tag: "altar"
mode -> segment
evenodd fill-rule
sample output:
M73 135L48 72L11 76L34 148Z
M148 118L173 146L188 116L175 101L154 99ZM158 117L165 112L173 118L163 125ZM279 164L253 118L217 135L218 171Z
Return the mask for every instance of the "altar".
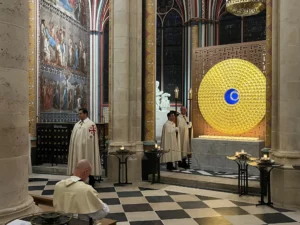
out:
M237 173L237 166L235 162L227 159L226 156L230 156L234 154L243 150L249 154L254 157L260 157L260 151L264 148L265 144L264 140L260 140L257 138L235 137L207 136L199 136L201 137L191 139L191 147L193 155L192 160L192 169L219 172ZM259 171L255 168L249 167L249 175L259 175Z

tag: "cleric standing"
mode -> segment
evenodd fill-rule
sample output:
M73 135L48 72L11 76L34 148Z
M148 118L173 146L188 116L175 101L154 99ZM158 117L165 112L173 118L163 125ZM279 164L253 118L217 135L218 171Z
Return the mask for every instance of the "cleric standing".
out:
M191 136L193 136L192 124L186 114L187 114L187 110L186 108L182 106L181 109L181 114L177 116L177 121L179 130L180 138L180 142L181 146L180 147L182 154L182 161L179 165L180 167L187 168L189 166L186 161L187 155L191 152L190 145L190 138L189 131L191 128Z
M169 170L173 170L177 167L174 167L174 163L182 160L180 148L180 139L179 128L177 127L176 126L175 122L176 116L175 112L172 111L167 114L168 119L166 123L163 125L161 141L161 147L164 151L165 150L170 152L164 154L161 159L161 162L167 164L167 169Z
M88 112L84 107L79 110L79 115L80 121L76 123L73 129L70 141L68 161L68 175L72 175L72 174L75 169L77 162L83 159L87 159L91 163L92 167L91 175L89 177L89 184L94 186L95 181L94 176L98 176L101 177L102 172L100 156L99 151L99 147L97 129L95 123L88 118Z

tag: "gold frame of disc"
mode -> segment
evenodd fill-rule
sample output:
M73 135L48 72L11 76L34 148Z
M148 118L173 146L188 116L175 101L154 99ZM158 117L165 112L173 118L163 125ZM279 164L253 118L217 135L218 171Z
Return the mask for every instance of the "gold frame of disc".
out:
M266 0L227 0L226 3L226 10L230 13L237 16L250 16L255 15L263 11L266 7Z
M198 91L198 104L201 114L208 124L217 130L225 134L237 135L249 131L257 126L265 116L266 110L266 78L259 68L258 68L253 64L245 60L239 59L228 59L217 64L210 69L203 78ZM233 104L229 104L225 97L225 93L232 89L237 91L236 95L234 98L235 102Z

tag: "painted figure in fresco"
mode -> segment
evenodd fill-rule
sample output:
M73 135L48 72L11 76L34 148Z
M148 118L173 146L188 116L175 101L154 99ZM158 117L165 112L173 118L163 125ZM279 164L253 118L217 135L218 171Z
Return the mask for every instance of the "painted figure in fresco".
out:
M86 25L86 16L85 9L86 11L85 1L81 0L81 17L80 21L82 25Z
M66 46L65 48L64 37L64 32L61 28L57 34L58 38L57 50L56 48L57 52L56 51L57 55L57 64L61 66L65 66L65 50Z
M73 66L73 61L74 61L73 59L74 55L74 51L72 37L69 37L69 44L68 48L69 46L68 57L68 66L71 67Z
M65 58L66 52L65 35L65 31L62 31L61 34L60 47L62 56L61 54L61 64L62 66L66 66L66 62Z
M77 6L74 13L75 14L75 18L79 21L81 20L81 16L82 10L81 0L77 0Z
M52 22L50 32L49 30L45 25L45 35L49 43L49 46L53 48L55 48L56 44L56 42L53 36L54 36L54 25Z
M81 71L82 69L82 61L83 47L81 40L79 40L79 50L78 48L79 56L79 66L78 66Z
M47 29L45 24L45 20L43 19L41 22L41 46L42 56L42 60L43 60L47 63L51 62L50 61L50 57L49 42L47 37L46 30Z
M83 66L83 70L85 73L87 64L86 59L86 50L85 48L82 55Z
M76 0L69 0L69 4L74 8L76 7Z
M75 53L75 59L73 67L73 70L76 70L78 68L79 62L79 51L77 43L75 43L75 51L74 49Z
M67 110L68 98L67 85L65 85L63 95L63 104L62 108L63 110Z
M59 83L58 81L55 88L54 99L53 106L55 109L59 109L59 102L60 98L59 87Z
M70 12L73 12L73 9L69 3L69 1L67 0L60 0L60 1L65 9Z

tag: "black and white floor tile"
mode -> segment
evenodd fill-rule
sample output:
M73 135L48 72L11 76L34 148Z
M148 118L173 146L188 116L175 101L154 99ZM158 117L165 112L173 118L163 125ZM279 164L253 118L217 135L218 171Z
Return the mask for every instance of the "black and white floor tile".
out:
M280 209L261 206L256 207L255 203L258 201L258 197L248 196L240 197L234 194L226 193L190 188L160 184L156 184L152 185L145 182L138 183L130 186L122 187L118 187L106 182L97 185L96 189L99 193L100 198L109 205L111 213L107 217L118 221L117 225L245 225L276 225L300 225L300 212L284 209ZM59 176L42 175L34 176L30 177L29 188L30 193L52 197L54 186L59 180L65 177Z
M198 175L207 176L220 177L227 178L238 179L238 175L239 174L235 173L217 172L201 170L199 169L188 169L178 168L177 170L173 170L172 172L188 174ZM250 180L259 180L259 176L253 175L249 175L248 178ZM165 165L161 165L161 170L163 171L167 171L166 167Z

